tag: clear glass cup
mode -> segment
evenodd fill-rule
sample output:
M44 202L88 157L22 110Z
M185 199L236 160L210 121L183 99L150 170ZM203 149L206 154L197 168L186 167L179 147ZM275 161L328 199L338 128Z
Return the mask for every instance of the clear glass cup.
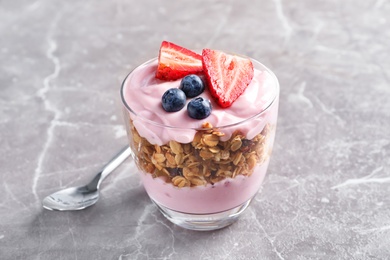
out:
M266 174L274 141L278 110L279 96L279 82L272 72L256 60L252 60L255 68L266 71L271 75L273 83L268 86L274 88L268 98L267 104L261 112L251 115L237 123L222 126L205 124L200 128L191 128L175 127L152 121L141 115L132 109L132 104L127 101L126 97L131 91L128 87L132 85L134 70L127 76L122 85L121 92L126 127L130 145L142 181L146 192L165 217L175 224L187 229L198 230L212 230L219 229L234 223L249 205L251 201L258 192ZM157 61L154 59L139 66L144 66Z

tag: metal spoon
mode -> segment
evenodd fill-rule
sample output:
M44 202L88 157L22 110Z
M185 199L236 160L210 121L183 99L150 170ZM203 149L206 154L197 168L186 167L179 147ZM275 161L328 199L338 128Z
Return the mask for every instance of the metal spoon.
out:
M109 162L105 165L101 171L90 181L90 183L84 186L68 188L54 193L46 197L42 202L45 209L52 210L64 211L71 210L80 210L88 207L94 205L98 201L99 197L99 187L102 181L115 169L126 159L130 156L131 152L129 146L126 146Z

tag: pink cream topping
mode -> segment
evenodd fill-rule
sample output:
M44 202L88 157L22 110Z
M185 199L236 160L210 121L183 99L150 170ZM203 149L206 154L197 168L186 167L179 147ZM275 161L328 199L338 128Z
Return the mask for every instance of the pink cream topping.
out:
M207 118L203 120L199 120L193 119L188 116L186 106L181 110L177 112L166 112L161 105L161 98L165 91L171 88L179 87L181 80L171 81L164 81L155 78L155 73L157 66L157 59L142 65L135 69L129 76L124 83L123 94L125 101L134 113L129 113L133 123L140 135L148 140L152 144L162 145L174 140L183 143L188 143L192 141L197 129L205 122L209 122L215 127L225 126L241 122L261 112L269 106L278 94L278 83L276 77L260 63L254 62L254 76L251 82L245 91L234 103L230 108L221 108L214 101L207 89L200 95L210 100L213 108L211 115ZM266 123L270 123L276 116L272 113L276 113L275 109L270 109L265 112L254 120L249 120L241 124L238 128L245 134L248 139L252 139L256 135L261 132ZM220 129L226 134L220 139L223 141L228 140L237 127L228 127Z

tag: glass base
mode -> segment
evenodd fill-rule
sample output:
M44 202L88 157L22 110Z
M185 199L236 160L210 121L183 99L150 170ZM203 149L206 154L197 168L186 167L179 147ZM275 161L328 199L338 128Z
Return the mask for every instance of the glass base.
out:
M227 210L222 212L207 214L195 214L179 212L169 209L157 203L156 201L152 200L159 209L164 216L173 223L183 228L192 230L203 231L208 231L220 229L230 225L234 223L245 210L249 205L252 199L250 199L242 204L232 209Z

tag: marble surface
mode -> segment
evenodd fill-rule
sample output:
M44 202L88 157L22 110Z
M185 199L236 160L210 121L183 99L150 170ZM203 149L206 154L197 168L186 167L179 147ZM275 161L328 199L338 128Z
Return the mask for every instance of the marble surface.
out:
M90 1L9 0L0 2L0 166L0 259L390 259L390 250L390 2L386 0L272 1L132 1ZM280 109L275 148L263 189L241 219L230 227L214 232L195 232L181 229L168 222L151 203L140 183L132 160L127 160L103 183L101 199L97 205L79 212L53 212L42 209L41 199L58 189L85 183L127 142L122 116L119 89L122 80L131 69L142 62L156 56L161 40L169 40L192 49L207 47L243 53L261 61L274 71L281 83Z

